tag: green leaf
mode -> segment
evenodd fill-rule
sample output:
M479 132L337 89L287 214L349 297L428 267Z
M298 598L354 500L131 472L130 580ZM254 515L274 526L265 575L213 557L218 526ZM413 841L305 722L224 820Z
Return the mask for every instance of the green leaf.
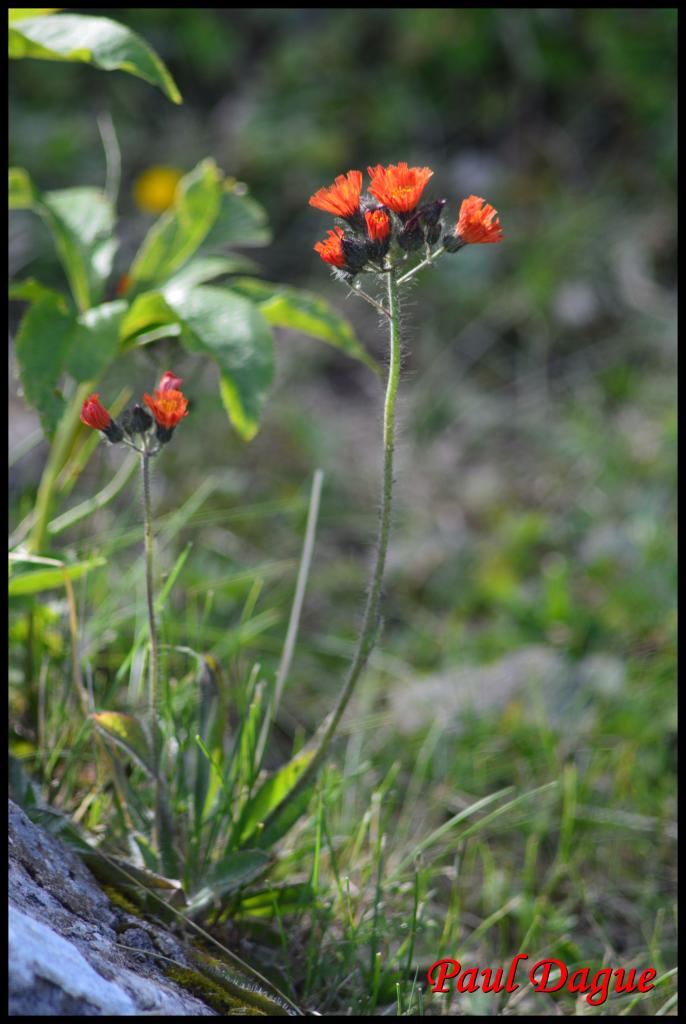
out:
M262 916L273 917L276 910L279 915L296 913L312 905L313 895L312 886L308 883L293 883L280 885L272 884L267 887L256 892L246 893L241 900L235 916L242 916L250 918Z
M89 560L60 567L50 567L18 574L10 577L8 588L9 596L29 595L64 586L65 577L73 581L80 578L93 569L105 565L107 560L103 557L99 556Z
M68 14L54 14L45 16L13 21L9 30L9 55L12 59L29 57L46 60L84 62L105 70L123 70L158 87L176 104L183 102L171 74L158 56L138 35L119 23L107 18Z
M305 749L266 779L244 808L237 826L238 843L242 844L252 837L260 824L264 822L271 811L285 799L301 777L313 758L316 750Z
M248 849L228 853L215 865L205 887L192 896L186 913L196 914L257 878L264 873L271 859L270 855L264 851L256 849Z
M45 193L38 207L38 212L43 216L52 232L77 305L84 310L97 303L102 295L105 283L111 272L113 259L117 248L117 240L112 234L115 221L114 211L103 191L90 187L80 187Z
M219 212L222 190L221 173L214 160L206 159L199 164L179 182L172 207L161 216L148 233L130 268L130 276L134 282L159 282L166 278L190 258L203 241L216 219Z
M119 348L119 336L120 326L128 306L126 301L118 300L89 309L78 317L66 363L66 369L79 383L100 377L115 357Z
M368 353L356 336L350 323L336 312L327 302L314 294L303 290L273 284L252 278L243 278L231 283L232 289L256 301L266 320L274 326L296 330L340 349L348 355L361 361L376 373L380 374L380 367Z
M8 290L8 297L12 300L18 300L31 302L35 302L44 298L52 297L56 300L62 311L66 313L68 309L68 305L65 298L61 293L54 289L44 285L31 277L23 281L10 284Z
M288 833L295 823L306 813L311 802L314 790L314 786L306 786L281 806L275 809L256 841L256 845L262 848L269 849Z
M266 213L263 207L250 196L239 191L236 182L229 181L224 184L219 212L213 227L203 244L203 250L208 252L222 249L228 246L257 247L268 244L272 237Z
M124 342L129 341L138 335L153 328L177 323L178 319L174 311L169 308L163 295L158 291L148 291L138 296L133 302L121 325L121 337Z
M121 747L152 777L154 773L152 766L152 754L150 742L140 721L134 716L125 713L105 711L91 714L91 718L100 732Z
M177 315L182 325L181 341L189 351L210 356L220 368L220 393L229 418L244 441L252 439L258 430L261 411L274 374L272 335L268 325L255 305L248 300L228 290L209 286L199 286L177 298L167 296L168 304Z
M58 389L59 380L64 370L75 327L74 317L65 311L63 298L54 294L48 294L38 300L27 310L21 322L16 340L16 354L25 400L38 411L44 433L48 439L52 438L65 406L64 400Z
M12 209L32 209L43 218L51 232L75 301L81 310L86 310L99 301L110 273L117 244L112 232L115 220L113 207L101 190L89 187L80 187L43 193L34 185L26 171L20 168L12 168L9 178L9 204Z
M24 20L30 18L52 14L63 9L53 8L51 9L8 9L8 22L11 24L17 21Z
M165 293L179 293L223 275L253 272L257 269L256 263L246 257L240 256L210 256L197 258L188 263L165 282L164 287Z

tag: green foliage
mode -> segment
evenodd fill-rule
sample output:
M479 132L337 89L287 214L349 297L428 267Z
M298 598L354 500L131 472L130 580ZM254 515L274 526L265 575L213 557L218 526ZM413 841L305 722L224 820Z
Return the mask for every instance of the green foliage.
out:
M71 341L65 368L77 382L84 382L101 377L116 357L120 343L120 327L128 305L122 299L92 307L77 318Z
M269 324L294 329L334 345L376 370L349 324L325 302L297 289L261 284L258 280L241 279L236 289L205 285L206 281L251 270L254 264L239 255L210 256L209 251L229 245L264 245L270 237L263 209L232 181L226 181L213 159L204 160L180 181L173 206L149 230L126 275L128 299L100 303L117 247L114 209L101 191L87 187L42 194L22 168L12 168L9 177L9 201L11 209L32 209L47 220L80 314L75 319L61 297L32 279L12 286L10 297L31 302L18 334L18 361L27 400L39 410L47 437L52 437L65 410L60 384L65 371L78 383L97 383L126 349L175 335L190 352L212 358L219 370L219 393L228 417L239 435L248 442L255 436L274 373L273 339Z
M221 173L213 160L205 160L179 182L173 206L161 216L146 237L131 266L130 276L133 281L139 283L156 283L162 281L185 263L197 250L217 218L221 199Z
M258 303L261 312L267 321L274 326L300 331L306 335L328 343L361 361L376 373L380 372L379 366L369 355L357 338L350 324L341 318L327 301L307 291L270 284L261 280L240 278L232 283L233 288Z
M132 715L119 712L106 711L91 714L91 718L99 732L120 746L152 777L154 773L152 765L152 754L150 741L139 719Z
M256 792L246 804L236 827L237 842L242 845L250 840L259 826L263 824L272 811L287 798L312 760L315 749L301 752L272 774L266 778ZM307 801L311 796L311 792L307 792Z
M44 432L48 438L52 437L64 410L64 401L58 388L70 349L75 325L73 315L65 310L66 304L62 296L51 293L44 294L31 305L24 317L16 341L16 355L27 401L36 408L40 416Z
M189 104L183 127L138 104L135 80L36 61L13 61L12 152L38 183L98 182L102 160L94 124L64 114L80 105L86 79L97 87L98 109L111 111L125 152L122 205L132 176L153 158L188 167L211 151L264 202L277 242L260 261L274 282L244 281L257 270L221 247L267 243L266 212L231 179L223 180L220 213L196 250L177 271L131 289L103 399L181 358L202 422L159 468L157 543L164 578L177 577L160 603L164 745L174 829L184 860L178 913L251 944L251 958L304 1006L326 1015L671 1015L675 1004L675 549L674 244L676 12L664 9L498 9L301 11L303 10L129 9L131 26L159 41ZM483 189L504 219L507 244L431 272L406 309L401 481L381 639L334 756L315 791L300 793L266 829L266 800L329 708L350 651L373 524L378 410L371 407L361 367L299 345L280 349L280 382L270 419L278 428L245 447L225 433L226 411L203 359L180 353L181 315L170 306L206 284L252 303L264 322L345 348L345 331L304 298L328 284L311 247L320 223L305 198L349 167L403 159L432 166L455 216L461 195ZM139 892L160 869L150 842L153 786L126 749L109 745L93 782L92 728L76 710L61 568L12 564L19 590L9 609L10 745L50 808L78 814L91 839L139 874ZM50 520L77 566L98 555L113 564L75 578L80 660L98 709L140 714L144 661L139 505L113 484L111 454L81 432L67 449L54 493L80 516ZM660 984L650 993L614 997L594 1011L566 992L430 996L425 968L440 955L495 966L521 950L575 965L657 967ZM315 464L326 468L321 528L292 676L261 759L257 757L284 637L306 507L301 482ZM48 298L76 320L41 237L10 242L24 280L10 294L32 304ZM20 525L33 512L38 440L30 434L13 453L11 518ZM372 332L372 311L331 291L361 336ZM34 183L21 171L11 185L17 209L34 205ZM127 255L150 227L126 218ZM106 306L123 265L93 305ZM236 850L242 819L255 825ZM109 785L113 765L124 796ZM550 673L537 679L539 656Z
M159 57L138 35L119 23L107 18L67 14L42 14L40 9L28 11L40 16L16 18L10 9L9 54L11 58L33 58L41 60L83 62L105 70L122 70L157 86L175 103L182 103L181 96L171 75Z
M26 171L20 168L11 168L9 178L9 209L32 209L41 216L50 230L71 289L74 301L81 310L85 310L99 301L111 269L116 249L116 241L112 233L115 220L114 210L104 194L98 189L85 187L42 193L35 187Z
M197 286L176 299L169 299L169 305L175 311L182 328L181 341L190 352L210 356L218 365L220 372L220 391L223 404L233 425L244 440L251 440L258 430L261 411L273 378L274 369L272 336L266 321L253 303L227 290L209 286Z
M16 573L13 569L16 560L10 561L10 575L8 589L9 597L29 596L42 593L47 590L65 587L65 581L76 581L92 570L106 564L106 559L101 556L97 556L89 559L69 564L65 563L59 565ZM50 560L38 559L37 561L51 562Z

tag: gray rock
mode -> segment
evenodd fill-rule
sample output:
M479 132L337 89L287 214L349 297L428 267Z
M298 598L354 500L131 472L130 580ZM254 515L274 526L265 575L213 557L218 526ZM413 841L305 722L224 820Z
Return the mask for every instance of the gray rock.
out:
M217 1015L213 1010L166 977L157 957L148 954L164 947L166 954L182 965L189 965L182 945L172 934L124 912L112 904L83 863L61 841L33 825L21 809L9 801L9 1014L26 1016L111 1015Z

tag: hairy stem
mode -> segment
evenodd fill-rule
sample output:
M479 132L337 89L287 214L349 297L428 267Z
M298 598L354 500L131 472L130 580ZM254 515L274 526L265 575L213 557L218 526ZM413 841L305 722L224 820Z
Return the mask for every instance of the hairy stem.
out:
M389 368L384 408L383 431L383 477L379 529L375 563L373 568L362 625L358 639L355 655L344 686L327 726L320 751L322 757L346 708L357 681L367 662L376 638L379 619L379 609L391 522L392 506L395 411L400 372L400 335L398 289L395 274L392 270L387 277L389 325Z
M400 317L397 279L395 269L389 268L387 279L389 330L389 366L384 408L383 431L383 476L378 537L375 561L372 572L365 610L354 657L335 707L311 741L315 753L296 785L288 793L287 801L291 801L315 775L326 754L358 680L364 669L377 637L381 594L391 525L396 401L400 376ZM265 832L284 807L280 803L268 816L264 824Z
M446 251L444 247L442 245L413 268L399 278L397 283L400 284L404 283L412 278L417 273L424 268L433 264L435 260L441 256Z
M158 716L159 710L159 697L158 640L154 601L153 562L153 534L150 483L150 455L146 443L141 453L141 463L143 494L146 595L148 618L149 646L149 682L148 693L149 723L152 746L152 766L154 774L156 790L155 811L155 841L157 849L161 851L161 823L160 816L162 795L161 790L160 737Z

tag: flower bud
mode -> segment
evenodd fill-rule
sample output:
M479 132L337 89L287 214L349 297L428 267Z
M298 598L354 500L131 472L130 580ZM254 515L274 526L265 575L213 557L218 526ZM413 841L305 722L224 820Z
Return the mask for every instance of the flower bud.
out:
M144 434L152 427L153 420L149 413L140 405L137 404L131 409L126 410L122 416L122 425L127 434L131 436Z

